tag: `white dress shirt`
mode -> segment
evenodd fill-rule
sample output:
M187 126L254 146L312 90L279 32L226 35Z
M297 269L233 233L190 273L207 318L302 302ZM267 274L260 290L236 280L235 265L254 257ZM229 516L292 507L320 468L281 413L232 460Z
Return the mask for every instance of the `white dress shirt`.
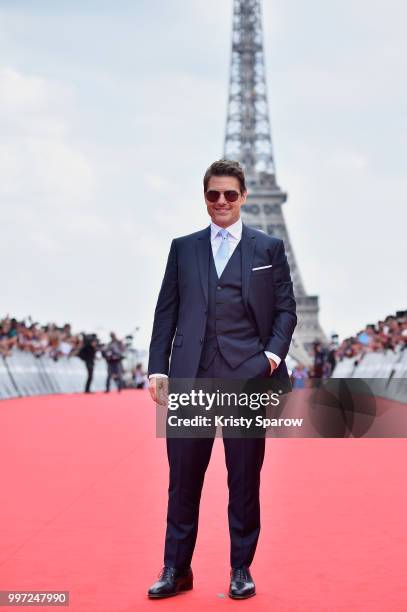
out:
M242 233L242 222L239 217L238 221L231 225L226 228L221 228L221 227L212 222L210 223L211 231L211 242L213 257L215 258L217 252L220 247L222 240L222 238L219 232L224 229L228 229L227 230L229 234L228 240L229 250L229 254L228 258L229 260L240 241Z
M211 246L214 259L221 243L222 238L219 232L224 229L227 229L229 234L228 238L229 252L228 260L229 259L240 242L242 233L242 221L240 217L236 222L226 228L223 228L211 222L210 226L211 234ZM277 355L269 351L264 351L267 357L272 359L278 367L282 359ZM164 374L151 374L148 378L157 377L168 377Z

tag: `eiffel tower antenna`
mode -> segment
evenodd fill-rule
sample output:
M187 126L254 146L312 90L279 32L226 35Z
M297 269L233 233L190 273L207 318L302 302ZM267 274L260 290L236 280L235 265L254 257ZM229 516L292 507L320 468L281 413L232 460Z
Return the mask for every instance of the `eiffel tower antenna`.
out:
M224 146L224 158L238 160L244 168L248 187L248 197L246 203L242 208L242 220L248 225L264 231L271 235L283 239L291 271L297 304L298 322L290 351L291 356L304 363L310 363L310 347L316 339L325 340L325 335L320 326L318 319L318 296L310 296L306 293L294 255L283 214L282 206L287 199L287 194L281 190L277 183L268 106L263 41L261 6L260 0L234 0L231 61L227 115Z

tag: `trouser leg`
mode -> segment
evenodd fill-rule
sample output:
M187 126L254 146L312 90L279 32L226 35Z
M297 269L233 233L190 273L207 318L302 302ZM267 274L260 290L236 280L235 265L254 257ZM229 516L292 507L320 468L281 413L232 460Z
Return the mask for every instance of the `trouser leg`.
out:
M107 373L106 386L106 390L107 392L110 391L110 385L112 374L112 369L110 364L108 362L107 367Z
M230 555L231 567L236 568L244 566L249 567L253 560L260 532L260 503L259 499L260 485L260 473L263 462L265 449L265 438L223 438L228 476L229 499L228 512L229 528L231 544L231 551Z
M118 390L119 391L121 391L122 390L124 386L123 375L123 367L120 361L117 365L116 382Z
M85 391L87 394L90 390L91 384L92 382L94 365L93 362L86 362L86 366L88 375L85 388Z
M123 380L123 370L122 366L120 362L113 362L109 364L109 390L110 388L110 379L113 378L115 384L118 390L121 391L124 385Z
M265 448L264 430L255 429L248 431L244 429L228 431L223 428L223 439L228 477L229 498L228 515L230 538L230 562L232 568L249 567L253 560L256 549L260 531L260 474L264 458ZM256 391L255 383L246 387L246 382L264 374L265 358L261 355L255 355L235 370L231 370L223 358L219 354L214 363L218 377L227 380L233 378L236 382L235 391L249 393ZM243 413L247 416L253 417L256 415Z
M170 475L164 560L164 564L179 569L185 569L190 566L195 545L198 529L199 507L204 477L210 459L214 438L167 438L167 452L170 469Z

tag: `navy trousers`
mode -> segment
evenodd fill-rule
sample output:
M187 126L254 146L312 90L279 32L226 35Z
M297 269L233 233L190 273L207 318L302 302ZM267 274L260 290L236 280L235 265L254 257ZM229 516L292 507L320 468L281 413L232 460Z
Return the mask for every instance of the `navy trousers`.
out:
M165 541L164 564L182 570L190 566L195 546L198 529L199 508L205 473L210 459L214 438L215 437L177 438L167 437L167 453L170 470L166 536ZM224 450L228 476L227 482L229 491L228 516L230 539L230 564L232 568L250 567L254 556L260 531L260 505L259 500L260 476L265 450L265 437L258 433L256 437L223 437ZM250 379L267 376L269 371L269 364L264 352L257 353L233 371L218 351L207 370L200 368L197 377L211 379Z

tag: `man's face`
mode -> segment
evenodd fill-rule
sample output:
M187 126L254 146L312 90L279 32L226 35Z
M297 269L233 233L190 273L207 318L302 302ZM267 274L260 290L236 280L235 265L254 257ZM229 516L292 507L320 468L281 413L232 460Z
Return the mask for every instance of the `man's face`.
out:
M239 181L236 177L222 176L212 176L209 180L206 192L214 190L220 192L219 199L213 203L209 201L205 194L205 200L207 207L208 213L215 224L224 228L229 226L236 222L240 216L240 208L246 202L247 192L241 194ZM239 193L237 200L233 202L228 201L225 197L224 192L233 191Z

